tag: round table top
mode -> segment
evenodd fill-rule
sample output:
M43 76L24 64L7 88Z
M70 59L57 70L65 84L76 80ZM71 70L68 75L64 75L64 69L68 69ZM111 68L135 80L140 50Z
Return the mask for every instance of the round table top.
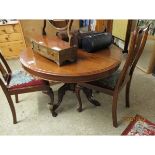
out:
M89 53L80 49L79 48L77 52L78 58L76 62L64 65L60 67L54 62L53 61L46 58L33 51L31 48L27 48L21 52L20 59L20 61L24 69L29 73L37 77L47 80L60 81L66 83L73 83L88 82L103 78L113 73L119 66L121 62L121 49L114 45L111 45L109 48L98 51L94 53Z

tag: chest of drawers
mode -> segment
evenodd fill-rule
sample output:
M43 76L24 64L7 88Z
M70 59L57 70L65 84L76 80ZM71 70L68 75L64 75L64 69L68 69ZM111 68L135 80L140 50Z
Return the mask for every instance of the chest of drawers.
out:
M4 25L0 25L0 48L1 52L6 59L17 58L18 58L20 53L22 49L26 48L26 44L25 43L23 34L21 26L19 21L13 21L9 23Z

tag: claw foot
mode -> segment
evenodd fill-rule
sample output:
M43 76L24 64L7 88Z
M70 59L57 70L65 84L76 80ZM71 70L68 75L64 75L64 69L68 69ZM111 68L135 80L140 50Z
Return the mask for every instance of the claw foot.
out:
M82 112L82 108L77 108L78 113L79 112Z
M53 117L56 117L57 115L57 113L53 111L51 111Z
M94 100L93 99L92 104L94 104L96 106L101 106L101 105L98 101Z

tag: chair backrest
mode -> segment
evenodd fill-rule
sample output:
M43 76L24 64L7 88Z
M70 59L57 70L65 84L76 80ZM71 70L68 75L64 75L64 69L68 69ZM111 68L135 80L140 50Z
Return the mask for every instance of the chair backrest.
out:
M139 59L142 53L145 46L146 41L147 39L149 28L149 26L145 28L141 28L137 27L136 30L135 29L133 33L132 33L130 42L129 51L126 61L123 68L121 72L115 88L118 90L119 90L130 80L131 80L134 70Z
M12 72L8 64L5 59L1 53L0 51L0 71L4 79L4 81L8 83L10 79L11 74Z

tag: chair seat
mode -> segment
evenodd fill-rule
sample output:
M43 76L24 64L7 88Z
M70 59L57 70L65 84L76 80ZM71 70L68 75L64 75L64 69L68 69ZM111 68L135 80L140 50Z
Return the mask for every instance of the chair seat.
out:
M101 87L110 89L114 89L116 85L118 79L121 71L119 70L117 70L117 71L113 73L109 76L103 79L97 80L92 82L88 82L91 84L96 85Z
M10 82L8 86L8 88L13 89L23 88L32 86L43 85L47 83L43 80L37 79L36 79L30 75L27 74L23 71L17 71L13 73L12 73Z

